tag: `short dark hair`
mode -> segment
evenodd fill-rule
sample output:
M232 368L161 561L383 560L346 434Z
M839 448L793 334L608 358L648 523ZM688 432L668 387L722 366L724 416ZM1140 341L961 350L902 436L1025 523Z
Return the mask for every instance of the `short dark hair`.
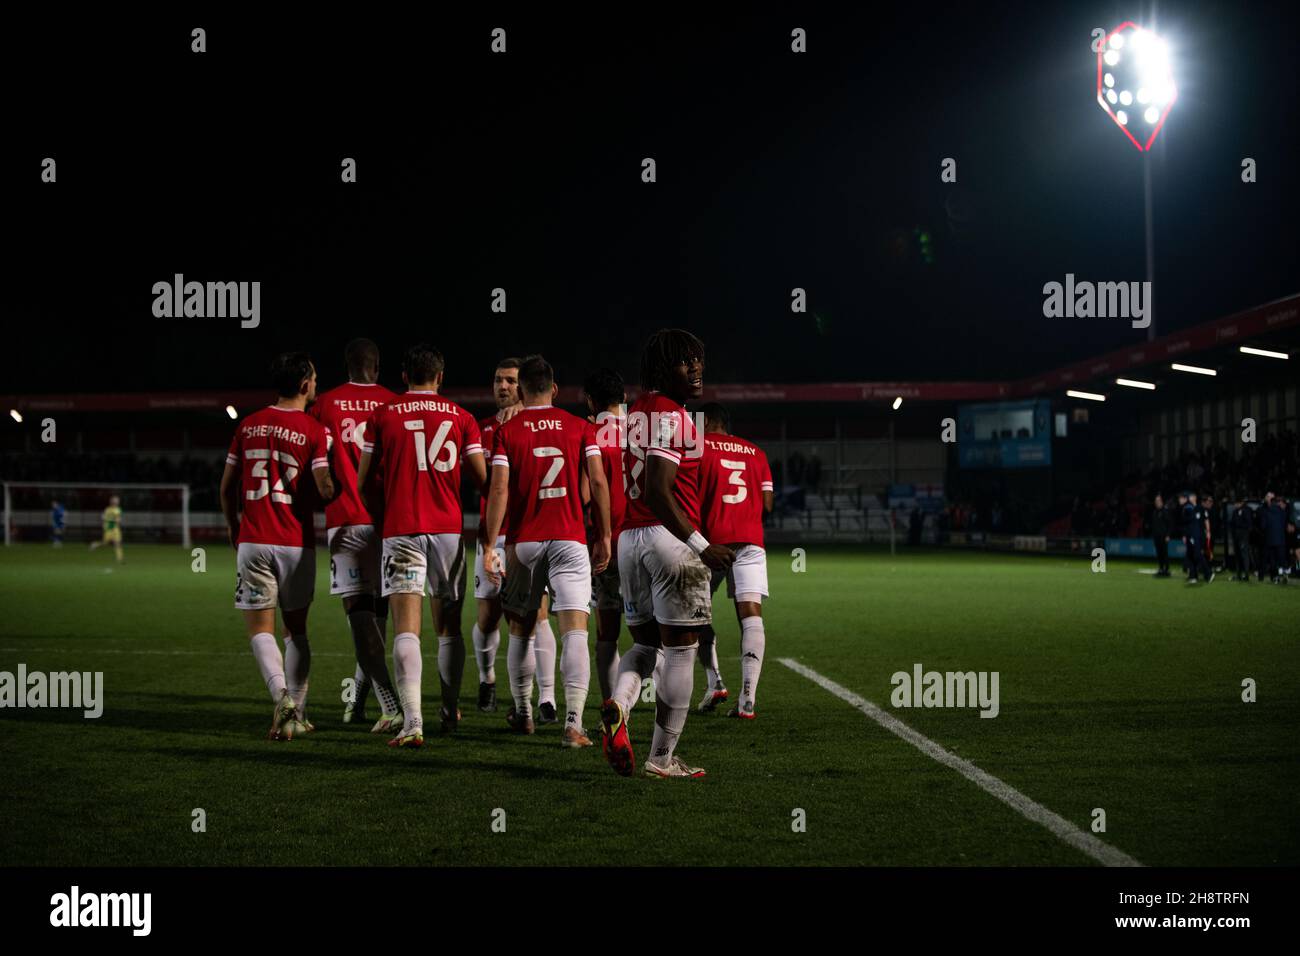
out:
M519 384L524 393L531 396L535 396L549 393L554 383L554 373L551 365L538 353L524 358L519 368Z
M439 373L444 371L444 360L442 355L436 348L426 343L418 343L408 348L404 354L402 367L407 379L408 384L425 384L432 383Z
M711 423L721 425L723 431L730 433L731 429L731 420L728 410L721 403L712 402L701 405L697 409L697 414L704 415L706 430Z
M521 368L523 361L521 358L511 356L502 359L498 361L495 367L496 369L511 368L517 369Z
M608 367L603 367L590 373L582 384L583 392L600 409L606 409L614 405L623 403L627 399L624 380L618 371Z
M377 372L379 361L379 351L377 346L373 341L366 338L355 338L346 345L344 354L346 366L350 377L358 377Z
M704 360L705 351L703 343L690 332L680 329L660 329L649 337L642 353L640 375L641 388L649 390L660 390L666 383L670 370L678 364L696 358Z
M301 351L291 351L278 354L270 367L271 379L279 397L288 398L299 395L301 383L312 375L313 365L309 352Z

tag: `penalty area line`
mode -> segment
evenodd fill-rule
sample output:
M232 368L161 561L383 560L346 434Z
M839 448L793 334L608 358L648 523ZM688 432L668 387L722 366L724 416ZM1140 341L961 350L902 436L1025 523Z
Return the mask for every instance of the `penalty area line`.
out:
M879 725L912 745L939 763L953 769L989 794L1018 812L1027 819L1044 827L1059 839L1105 866L1139 867L1141 863L1033 800L1014 788L966 760L949 751L866 699L791 658L778 658L781 664L810 680L865 714Z

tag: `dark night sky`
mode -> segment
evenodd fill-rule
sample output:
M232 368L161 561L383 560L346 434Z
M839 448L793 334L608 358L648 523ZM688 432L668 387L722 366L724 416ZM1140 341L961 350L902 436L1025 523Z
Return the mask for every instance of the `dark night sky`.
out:
M886 16L796 5L781 14L638 7L635 22L607 13L492 13L288 23L209 17L71 26L49 20L15 32L29 61L9 63L16 113L9 125L6 218L17 241L6 311L10 345L18 350L6 392L259 386L274 351L303 346L316 354L325 385L338 381L341 344L360 333L380 342L391 382L401 346L425 338L443 348L454 384L485 384L498 355L543 350L568 384L608 361L634 376L639 342L660 325L688 326L707 341L712 381L798 381L1020 377L1141 338L1123 319L1043 319L1041 285L1071 273L1101 282L1144 278L1141 157L1095 103L1090 31L1138 15L1135 7L1103 3L911 7ZM1297 291L1296 89L1297 19L1293 4L1162 3L1158 25L1173 47L1180 95L1154 152L1157 324L1168 332ZM154 320L151 286L177 272L198 280L262 280L262 327L243 331L235 321ZM925 267L900 244L918 225L935 235L935 265ZM189 28L208 26L209 53L189 53ZM358 159L359 184L338 183L340 157ZM59 160L57 185L36 181L42 156ZM489 54L489 29L507 27L509 53ZM789 313L791 287L808 289L810 314ZM789 52L791 27L808 29L809 53ZM957 158L959 184L940 183L940 159ZM488 311L492 287L507 288L507 315ZM1242 157L1258 160L1259 183L1240 183ZM643 156L657 159L659 182L639 181Z

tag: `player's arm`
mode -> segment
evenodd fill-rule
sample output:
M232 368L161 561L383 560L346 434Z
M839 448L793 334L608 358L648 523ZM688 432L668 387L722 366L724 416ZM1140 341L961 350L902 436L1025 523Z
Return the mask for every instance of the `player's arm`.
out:
M222 511L227 526L232 547L237 547L239 532L239 505L240 475L238 466L227 461L220 484L220 499Z
M764 513L772 513L774 509L774 493L771 489L762 491Z
M484 569L493 581L500 581L501 561L494 548L503 523L508 502L509 464L503 457L500 461L494 460L491 480L486 498L486 513L480 525L480 539L483 547Z
M357 490L364 506L369 514L374 515L378 513L377 509L381 502L373 500L367 493L367 485L373 466L374 457L378 450L377 444L374 452L363 450L360 459L357 471Z
M337 498L338 490L332 476L329 456L332 443L332 437L327 429L322 427L314 448L310 464L317 491L322 501L327 503Z
M725 545L709 544L700 532L692 526L676 502L672 492L678 470L678 463L670 457L655 453L651 448L646 457L646 505L659 521L675 536L690 546L710 568L725 570L732 562L735 555Z
M487 468L484 453L480 450L466 454L464 464L468 470L470 479L475 488L483 488L488 479Z
M581 504L584 509L592 502L592 488L586 471L581 471L579 486Z
M608 566L611 552L610 541L611 534L609 488L604 472L603 458L598 449L586 456L587 469L581 476L584 480L582 484L590 485L589 495L593 506L593 522L595 527L596 537L592 553L592 568L598 573L603 572Z

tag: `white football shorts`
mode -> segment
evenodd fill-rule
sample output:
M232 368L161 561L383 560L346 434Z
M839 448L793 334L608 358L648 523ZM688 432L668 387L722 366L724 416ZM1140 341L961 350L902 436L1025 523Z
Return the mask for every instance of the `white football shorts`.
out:
M639 625L654 619L662 624L685 627L700 626L711 623L711 573L696 553L661 525L626 529L620 533L618 558L620 585L628 625Z
M382 595L386 597L395 593L409 593L424 594L446 601L457 601L462 597L464 588L464 543L461 535L456 533L406 535L384 538L382 546Z
M516 614L524 614L539 609L543 593L549 591L551 595L550 611L589 611L591 596L591 562L585 543L565 540L518 542L508 548L506 554L506 576L501 592L502 607Z
M381 539L373 525L348 525L329 529L327 533L328 548L330 559L330 595L349 596L364 594L379 596L381 573Z
M242 610L262 610L278 606L284 611L293 611L310 606L314 596L316 557L314 548L248 543L239 543L237 550L237 579L235 593L235 608Z
M712 571L711 590L716 591L725 577L728 585L727 592L729 599L736 600L738 595L747 600L769 596L765 548L749 544L743 544L735 547L735 559L730 569L726 572Z

